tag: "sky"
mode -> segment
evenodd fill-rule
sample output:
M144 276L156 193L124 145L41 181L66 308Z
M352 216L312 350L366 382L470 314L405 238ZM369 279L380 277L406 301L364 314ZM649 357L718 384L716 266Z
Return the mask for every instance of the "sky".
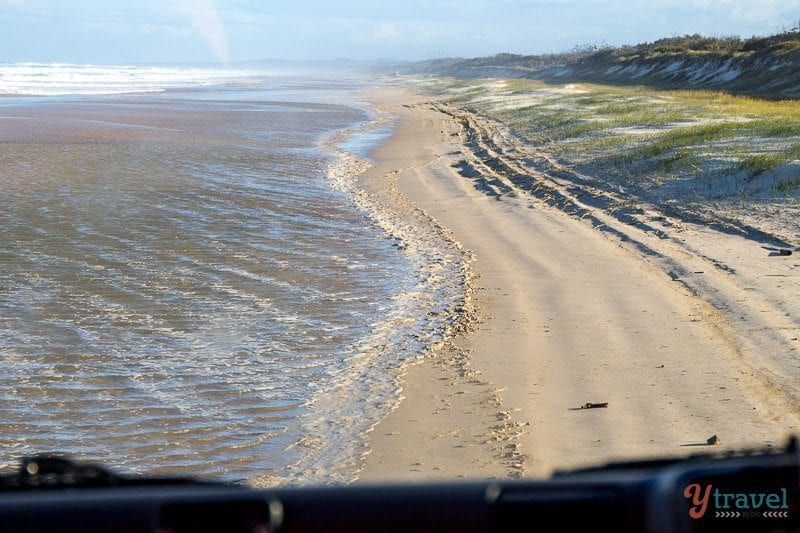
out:
M677 35L699 33L711 36L765 35L800 24L800 0L643 0L290 0L41 0L0 0L0 63L27 61L105 64L208 62L224 65L239 61L275 58L296 60L349 58L354 59L389 58L411 60L441 57L473 57L505 52L528 54L562 52L583 44L609 45L634 44Z

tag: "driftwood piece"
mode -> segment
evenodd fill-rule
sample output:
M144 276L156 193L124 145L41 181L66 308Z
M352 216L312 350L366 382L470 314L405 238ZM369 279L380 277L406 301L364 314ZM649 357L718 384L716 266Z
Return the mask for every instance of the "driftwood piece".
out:
M590 409L603 408L607 408L608 406L608 402L596 403L590 403L588 402L581 406L581 409Z

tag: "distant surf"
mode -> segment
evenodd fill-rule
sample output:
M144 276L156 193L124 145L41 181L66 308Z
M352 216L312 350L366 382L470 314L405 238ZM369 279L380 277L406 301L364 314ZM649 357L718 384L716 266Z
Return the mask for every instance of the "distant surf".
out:
M186 67L146 66L108 66L53 63L22 63L4 64L0 63L0 94L22 96L108 95L134 93L145 93L162 92L168 89L191 88L238 82L264 76L267 72L247 69L221 69Z

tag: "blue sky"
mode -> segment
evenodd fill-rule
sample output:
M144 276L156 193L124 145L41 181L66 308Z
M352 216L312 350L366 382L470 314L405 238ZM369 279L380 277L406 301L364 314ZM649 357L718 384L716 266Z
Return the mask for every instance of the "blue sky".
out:
M251 0L0 0L0 62L30 61L111 64L146 62L225 62L266 58L304 59L377 58L418 59L434 57L491 55L498 52L541 53L564 51L581 44L630 44L694 32L710 35L761 35L797 25L800 18L800 0L687 0L671 2L660 0L390 0L297 0L291 1Z

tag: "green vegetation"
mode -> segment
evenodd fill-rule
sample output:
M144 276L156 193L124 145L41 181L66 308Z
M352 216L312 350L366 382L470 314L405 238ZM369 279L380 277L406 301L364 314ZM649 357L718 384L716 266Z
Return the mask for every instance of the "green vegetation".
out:
M773 191L775 194L786 195L797 192L800 188L800 177L793 177L782 181L773 187Z
M749 155L741 159L739 163L739 167L747 172L748 180L767 171L779 166L788 161L787 157L782 154L776 153L765 153L759 154Z
M708 37L698 34L670 37L657 40L653 42L622 46L617 48L607 47L586 46L577 48L568 53L556 56L560 59L567 60L578 58L591 61L601 61L636 58L648 59L669 56L695 57L705 55L713 55L719 57L740 57L752 55L782 55L800 48L800 29L796 28L770 36L745 39L736 36ZM517 62L527 57L525 56L513 56Z
M671 129L664 133L655 137L655 141L647 144L628 155L638 158L642 157L653 158L678 148L696 146L729 137L733 134L739 125L728 123L717 123L696 126Z
M800 177L784 178L776 184L776 174L767 172L800 160L800 100L774 101L701 90L661 90L639 87L621 87L585 83L560 85L533 80L454 80L438 78L426 82L426 88L452 104L501 121L529 140L531 144L575 168L606 179L658 190L668 194L672 184L697 183L695 189L714 196L721 194L793 194L800 190ZM693 47L733 46L731 41L686 41Z

